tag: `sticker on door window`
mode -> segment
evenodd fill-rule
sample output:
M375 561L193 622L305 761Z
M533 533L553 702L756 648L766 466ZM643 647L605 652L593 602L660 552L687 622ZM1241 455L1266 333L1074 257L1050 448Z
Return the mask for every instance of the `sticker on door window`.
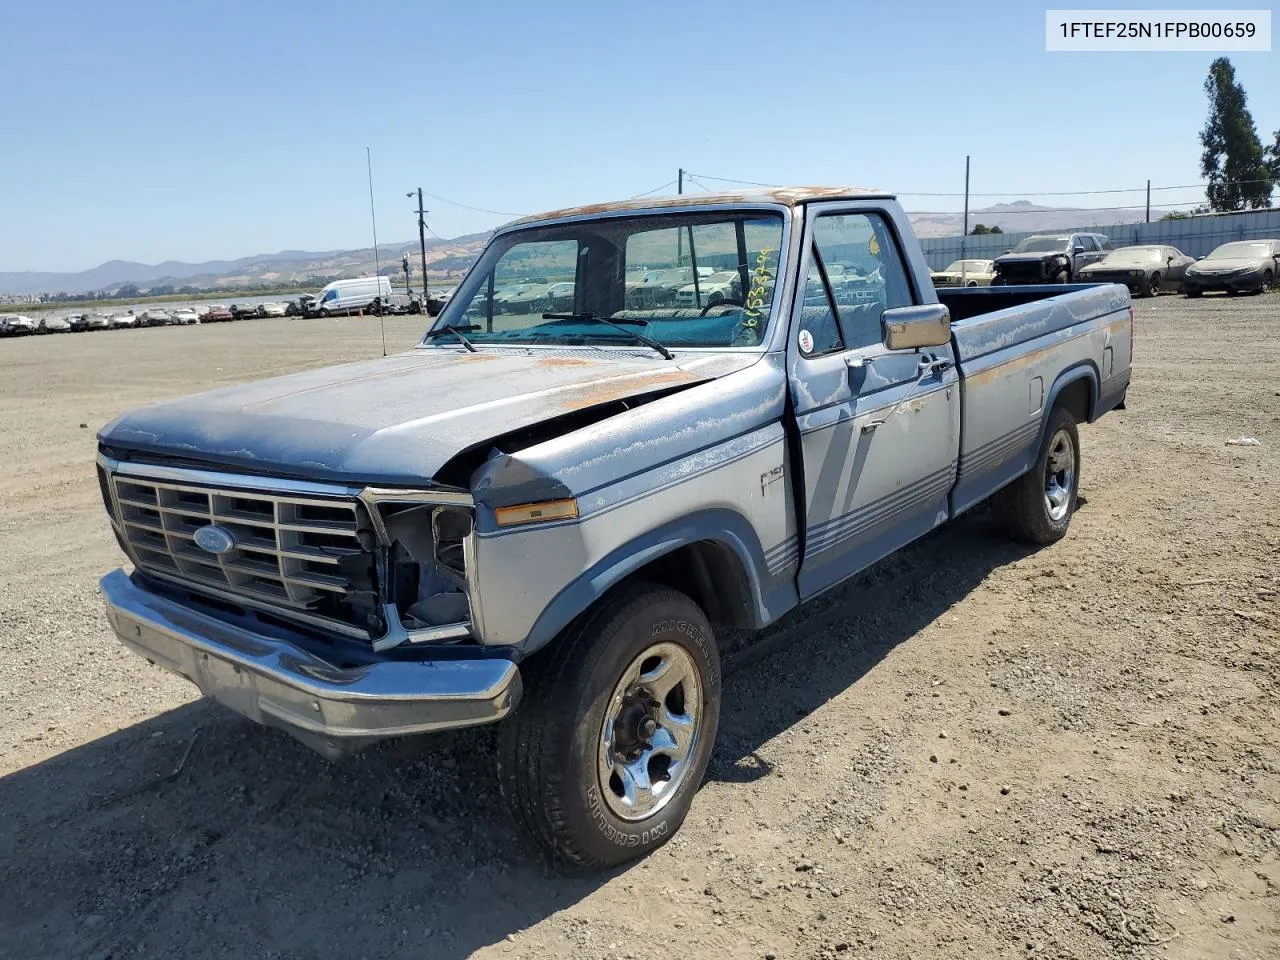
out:
M814 345L814 341L812 333L807 330L801 330L798 338L800 349L805 353L810 353Z

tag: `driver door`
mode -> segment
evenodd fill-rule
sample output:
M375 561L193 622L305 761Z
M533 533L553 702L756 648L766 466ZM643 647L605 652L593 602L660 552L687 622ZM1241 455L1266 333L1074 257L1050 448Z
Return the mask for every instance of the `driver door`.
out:
M886 308L936 302L935 294L914 289L888 201L809 205L800 276L807 278L797 293L792 318L788 359L791 394L799 432L804 485L803 553L797 585L802 599L833 585L948 519L948 494L955 480L959 437L959 390L951 345L913 350L888 351L882 343L881 316ZM924 259L914 244L910 254L914 275L925 275Z

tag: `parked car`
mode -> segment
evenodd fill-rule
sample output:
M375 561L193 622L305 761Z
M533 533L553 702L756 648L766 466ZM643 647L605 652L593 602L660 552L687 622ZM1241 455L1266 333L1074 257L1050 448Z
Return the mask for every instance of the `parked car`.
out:
M71 332L84 332L87 328L88 314L81 313L79 314L72 314L67 317Z
M963 259L954 261L943 271L932 272L931 277L934 287L968 287L989 286L994 278L994 261L986 259Z
M220 304L214 304L205 309L200 318L202 323L226 322L235 318L228 306Z
M98 331L111 329L112 325L111 318L104 314L98 313L87 315L86 324L86 331Z
M454 288L446 288L441 290L429 289L429 295L426 306L426 313L431 317L437 316L450 299L454 292Z
M282 302L270 302L259 305L259 315L265 317L282 317L286 316L287 310L287 305Z
M1121 283L1128 287L1133 294L1144 297L1156 296L1162 290L1180 290L1187 268L1196 261L1175 247L1167 245L1136 245L1112 250L1101 260L1085 267L1079 272L1078 280L1082 282Z
M107 324L110 329L128 329L135 328L141 325L139 317L131 312L123 312L111 315L107 320Z
M352 314L363 311L377 296L385 302L392 297L390 278L383 276L340 280L329 283L321 291L317 299L310 304L309 315L325 317L342 314Z
M700 277L696 286L692 281L680 287L676 292L675 305L683 307L703 307L717 305L727 300L742 303L741 276L735 269L712 273L704 279Z
M38 320L36 331L39 334L60 333L71 332L71 324L68 318L59 316L43 316Z
M315 297L308 294L302 294L297 299L286 302L286 316L304 316L308 315L309 305L314 301Z
M995 518L1017 537L1042 546L1066 536L1076 503L1081 460L1078 426L1123 405L1131 370L1131 298L1122 287L935 290L905 211L890 195L790 188L734 202L646 199L522 219L498 229L416 351L218 390L124 414L99 433L105 509L134 569L111 572L100 582L109 621L124 644L235 710L331 754L387 737L501 721L495 745L502 792L526 831L569 862L599 868L646 854L673 836L693 802L714 746L723 697L716 625L757 630L989 497ZM601 235L613 250L680 217L734 236L752 270L747 303L692 318L680 307L615 310L626 290L616 257L582 257L576 266L585 312L569 319L529 315L494 326L488 294L495 271L554 242ZM877 301L846 302L833 289L817 304L778 294L804 288L819 259L882 278ZM155 537L155 524L190 536Z
M172 315L172 321L178 325L193 325L201 323L198 313L194 309L188 308L183 308L175 311Z
M1023 239L1010 252L995 259L993 285L1057 283L1062 284L1073 282L1084 267L1101 259L1113 246L1105 235L1093 233L1075 233L1071 234L1035 235Z
M1272 288L1280 274L1280 239L1260 239L1226 243L1217 247L1209 255L1188 266L1184 279L1184 289L1188 297L1197 297L1207 290L1221 290L1231 294L1243 292L1260 293Z
M3 333L7 336L21 336L35 333L37 325L33 319L25 315L13 314L0 314L0 321L4 324Z
M168 325L172 325L175 321L168 311L160 308L150 308L139 315L138 322L138 326L152 327L156 327Z
M624 296L627 307L631 309L642 309L674 305L679 289L693 281L693 270L689 267L671 267L646 269L638 281L626 285ZM700 281L709 277L716 272L713 267L701 265L697 268Z

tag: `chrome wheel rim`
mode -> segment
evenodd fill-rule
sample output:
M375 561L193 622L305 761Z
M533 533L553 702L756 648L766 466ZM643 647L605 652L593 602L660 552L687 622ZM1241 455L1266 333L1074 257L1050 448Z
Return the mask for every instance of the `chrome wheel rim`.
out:
M699 670L693 658L683 647L673 643L658 643L646 649L630 663L613 690L599 736L598 773L600 794L611 813L625 821L642 820L658 812L670 801L689 774L700 731L702 698Z
M1067 515L1075 480L1075 459L1073 442L1067 430L1061 428L1053 435L1048 449L1045 480L1045 498L1046 510L1051 521L1059 522Z

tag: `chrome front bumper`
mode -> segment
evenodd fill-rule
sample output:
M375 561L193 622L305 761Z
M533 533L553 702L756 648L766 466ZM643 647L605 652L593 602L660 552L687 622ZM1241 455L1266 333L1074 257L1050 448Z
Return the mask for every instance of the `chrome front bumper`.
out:
M477 725L501 719L514 708L523 690L518 666L508 660L491 658L388 661L340 669L290 643L221 621L139 587L122 568L104 576L100 583L109 621L122 642L149 661L191 681L206 695L256 722L284 729L323 754L334 756L381 738Z

